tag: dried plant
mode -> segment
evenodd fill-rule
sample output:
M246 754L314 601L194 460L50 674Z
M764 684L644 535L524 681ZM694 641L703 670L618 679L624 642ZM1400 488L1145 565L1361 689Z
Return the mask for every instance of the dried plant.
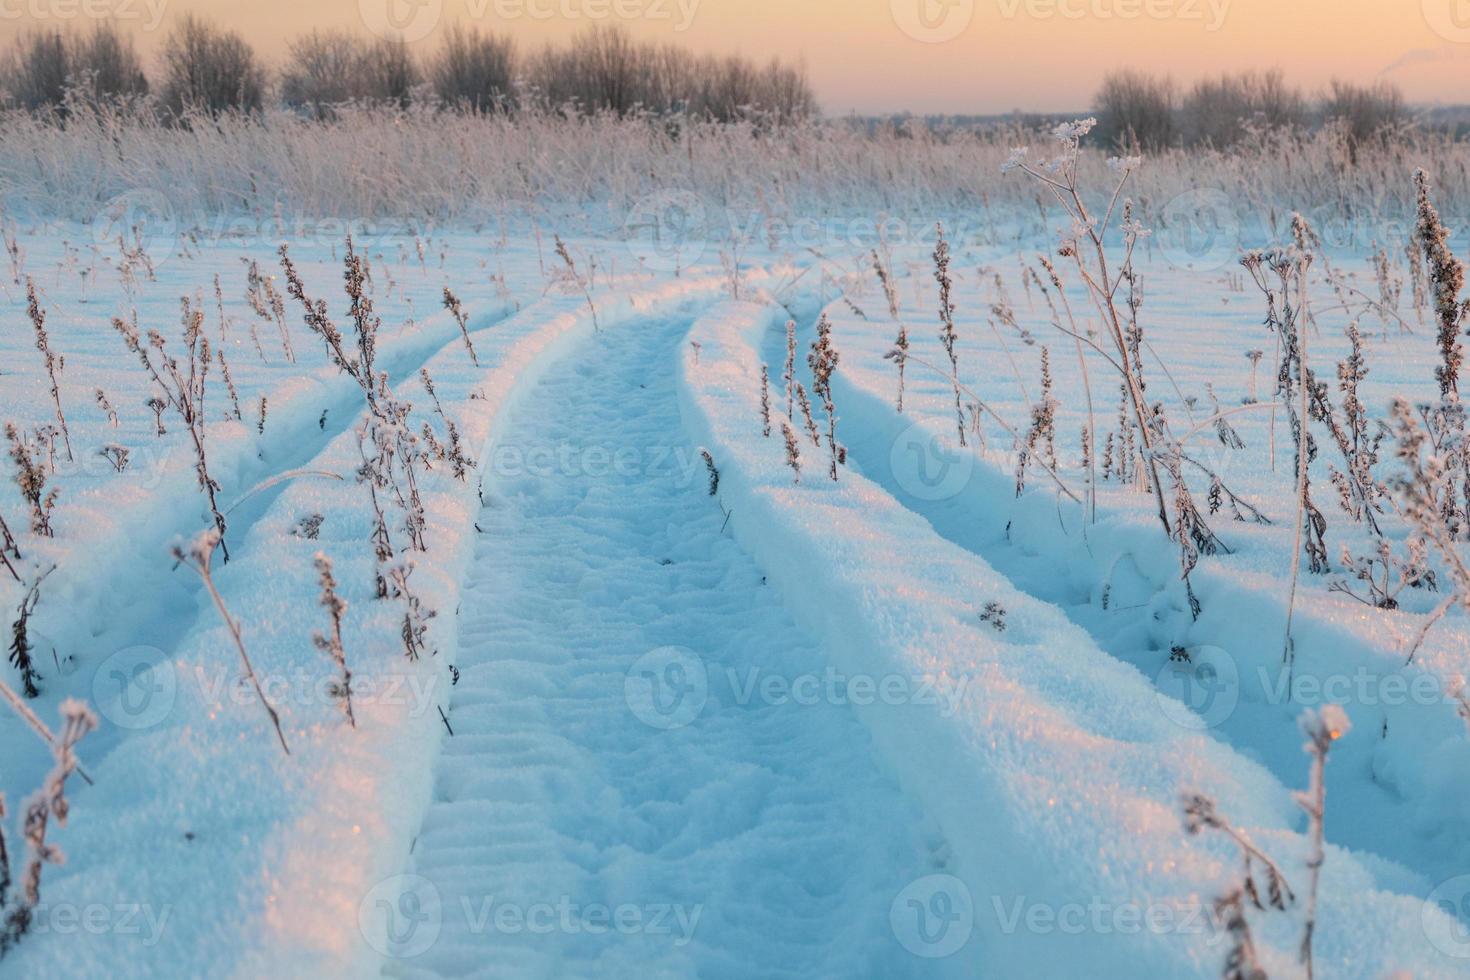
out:
M65 794L65 785L70 776L80 769L74 747L88 734L98 729L98 718L84 702L68 698L59 707L62 720L61 734L53 744L53 766L39 790L24 804L23 833L27 847L27 862L21 878L21 893L10 906L0 927L0 957L12 949L30 930L36 910L41 904L40 892L43 869L46 864L60 865L66 859L61 849L47 840L49 826L53 819L58 826L66 827L70 805Z
M794 479L796 483L800 483L800 453L796 435L789 422L783 421L782 425L786 451L786 461L794 473Z
M265 275L255 260L247 260L247 300L258 317L267 322L274 321L277 326L283 350L288 361L295 363L295 353L285 315L284 301L279 291L275 288L273 278Z
M762 364L761 373L761 412L763 437L769 438L771 434L771 409L770 398L769 369L766 364Z
M873 267L881 285L891 319L898 325L898 333L893 347L884 357L895 362L898 373L898 383L896 411L903 415L906 390L906 365L910 342L905 325L900 318L901 305L896 285L887 265L876 249L872 253Z
M9 649L9 661L19 674L24 695L31 700L39 696L41 676L36 668L29 633L29 623L39 603L41 586L54 569L54 566L27 585L12 625Z
M446 285L443 289L443 305L452 315L460 329L464 343L474 365L478 367L479 362L468 331L468 318L463 309L461 302Z
M1016 496L1020 497L1024 491L1026 471L1029 460L1043 450L1052 469L1056 468L1055 444L1055 433L1057 402L1053 395L1053 381L1051 376L1048 349L1043 345L1041 352L1041 400L1031 407L1031 424L1024 443L1019 447L1016 477Z
M355 728L355 719L352 702L351 672L346 663L342 634L342 624L348 605L338 594L331 561L323 552L317 552L314 559L321 589L320 603L328 612L331 623L330 633L314 633L313 638L314 645L331 657L339 672L339 679L329 689L329 693L340 701L351 726Z
M1296 795L1297 803L1307 815L1309 824L1308 836L1312 848L1307 863L1309 880L1306 903L1306 918L1300 956L1308 980L1314 977L1313 942L1316 925L1320 872L1325 859L1324 839L1325 807L1325 766L1332 743L1350 732L1351 725L1346 712L1338 705L1326 705L1319 711L1310 709L1301 716L1300 725L1308 740L1304 748L1312 758L1308 791Z
M246 677L253 687L259 701L268 716L284 752L289 755L290 751L284 736L277 711L265 694L244 644L241 626L230 614L212 578L211 564L214 551L221 541L218 529L210 529L197 536L187 549L176 545L172 552L176 562L194 571L199 577L210 597L236 648Z
M1459 298L1465 283L1464 266L1449 249L1450 232L1444 226L1430 198L1430 186L1427 174L1422 170L1417 170L1414 175L1417 203L1416 239L1423 252L1427 267L1427 278L1432 290L1441 363L1436 372L1442 396L1448 398L1458 393L1458 378L1464 355L1459 339L1470 303L1462 303Z
M183 347L187 365L183 366L169 353L165 339L157 331L149 331L146 345L140 336L136 324L114 317L113 325L130 351L137 357L158 390L162 391L167 405L173 408L188 430L195 457L196 480L208 503L218 535L217 544L225 562L229 562L229 551L225 539L227 523L218 503L219 483L211 476L208 462L206 408L207 378L211 361L209 340L203 334L203 314L186 298L182 300Z
M938 224L936 246L933 256L935 267L934 275L939 287L941 332L940 339L949 360L951 385L953 390L960 447L967 447L964 412L961 399L961 387L958 374L957 339L954 322L955 307L952 300L952 281L950 273L950 248L944 236L943 226ZM906 349L903 359L907 360Z
M4 565L16 582L20 582L21 578L12 561L22 561L23 559L11 530L1 514L0 517L0 563Z
M107 444L98 450L98 455L107 460L113 467L115 472L120 474L126 471L130 461L130 451L126 447L116 444Z
M563 261L567 276L572 284L582 292L589 308L593 320L594 330L600 332L600 327L596 307L592 297L590 280L584 279L567 247L559 235L554 235L556 255Z
M425 388L433 403L435 412L446 425L446 444L438 447L438 456L450 464L455 478L464 483L477 464L465 452L458 428L445 412L439 399L432 379L427 368L420 368L420 376ZM437 446L437 440L427 422L424 425L424 436L431 446Z
M110 424L114 429L118 427L119 423L119 418L103 389L97 387L94 396L97 405L105 414Z
M1222 980L1268 980L1268 976L1259 961L1245 911L1244 896L1241 889L1235 889L1215 902L1216 915L1224 927L1231 943L1222 974Z
M794 320L788 320L786 327L786 358L783 379L785 383L788 406L787 419L792 422L796 422L795 407L795 392L797 383L795 374L796 356L797 347L796 342L796 326Z
M708 481L708 495L714 497L718 495L720 480L720 474L712 455L707 449L701 448L700 453L707 469Z
M235 387L224 352L223 347L216 349L215 353L221 372L222 379L231 402L233 418L238 421L243 421L243 415L241 411L238 393Z
M33 279L26 277L28 312L36 337L36 347L41 354L50 382L50 393L59 427L64 440L68 461L73 460L68 427L62 406L59 391L58 372L64 368L64 358L57 357L51 350L48 335L45 327L46 315L40 305Z
M796 391L797 402L800 409L803 425L814 446L821 447L821 437L813 416L811 404L806 390L802 382L797 382Z
M162 420L163 413L168 407L168 403L161 399L156 397L150 397L144 405L154 412L155 419L155 432L156 436L160 437L166 434L167 430Z
M821 401L828 423L827 439L830 452L829 476L834 482L838 480L839 461L845 459L845 450L838 444L835 435L837 421L831 383L831 379L841 358L831 341L832 325L825 312L820 316L817 326L817 339L812 345L808 360L813 378L813 390ZM807 411L803 397L803 411Z
M14 480L29 508L32 533L46 537L54 536L51 517L59 492L58 487L47 491L46 467L33 453L31 444L21 436L13 424L6 423L5 436L10 444L9 454L16 467Z

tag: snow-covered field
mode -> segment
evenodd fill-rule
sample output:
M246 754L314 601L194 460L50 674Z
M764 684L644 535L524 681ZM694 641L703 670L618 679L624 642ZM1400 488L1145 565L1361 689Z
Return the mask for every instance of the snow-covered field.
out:
M401 977L1220 976L1232 959L1278 977L1304 976L1303 935L1318 977L1470 976L1470 634L1451 552L1424 548L1436 589L1403 587L1385 609L1346 565L1379 546L1402 558L1423 535L1403 516L1393 433L1378 445L1373 523L1344 511L1331 472L1347 467L1326 419L1313 416L1311 482L1330 567L1293 573L1298 511L1291 406L1275 396L1282 337L1235 246L1271 246L1258 231L1202 248L1173 234L1141 239L1135 260L1140 370L1188 459L1183 481L1214 538L1186 577L1148 481L1116 466L1142 467L1104 321L1056 238L1073 233L1056 208L1004 227L984 209L946 213L955 361L944 349L930 221L891 243L816 211L743 228L744 242L682 237L713 202L706 189L661 191L610 223L624 232L570 235L549 218L453 223L421 236L266 221L188 233L178 212L136 248L82 224L13 216L0 269L0 422L13 424L0 511L15 540L0 568L0 604L25 646L0 675L23 712L0 711L9 910L29 909L29 925L0 959L0 975ZM1435 311L1402 243L1387 244L1382 275L1370 249L1316 249L1299 334L1339 414L1350 323L1361 333L1364 454L1396 396L1439 404ZM98 727L61 758L69 813L40 798L72 699L90 703ZM163 362L173 357L189 391L188 324L211 351L194 433ZM838 462L810 353L830 323ZM1326 805L1317 821L1303 718L1324 732ZM787 398L788 321L815 433ZM318 558L331 562L346 683ZM367 389L327 353L338 330L348 368L374 363ZM29 312L28 285L42 314L56 388ZM205 579L193 549L225 526ZM157 220L156 187L120 205ZM290 295L283 243L311 306ZM1118 221L1107 242L1115 276L1124 252ZM200 486L198 433L219 516ZM907 336L902 412L894 345ZM1170 527L1184 511L1166 472ZM139 331L157 380L125 339Z

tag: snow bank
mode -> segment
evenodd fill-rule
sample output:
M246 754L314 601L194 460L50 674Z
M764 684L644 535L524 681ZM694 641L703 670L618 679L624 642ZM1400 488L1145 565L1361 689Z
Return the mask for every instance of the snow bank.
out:
M341 477L304 476L279 484L242 506L230 538L232 561L215 567L217 582L281 719L292 756L284 758L255 695L241 684L237 655L207 597L163 576L139 576L128 568L168 568L160 554L125 555L94 565L82 586L107 599L106 582L120 579L119 604L168 588L176 606L160 614L178 635L154 648L127 650L85 667L104 718L104 730L83 748L96 787L73 786L72 822L61 838L72 861L47 872L43 894L51 910L134 908L139 928L110 927L65 942L63 918L47 912L40 928L11 954L16 969L31 976L83 975L106 961L113 976L198 975L231 963L239 976L367 975L378 971L383 942L358 924L363 904L390 899L393 876L403 868L428 800L454 661L461 574L472 556L479 476L491 462L496 428L505 410L557 354L595 329L585 298L547 298L503 322L492 307L470 311L480 368L473 367L447 314L381 354L418 421L431 418L415 368L424 364L480 471L461 483L441 468L424 481L430 550L416 557L415 590L439 615L429 631L435 656L409 663L397 638L401 604L373 601L368 494L352 477L360 462L352 423L360 414L341 378L312 375L273 399L273 451L253 460L228 437L212 442L211 455L234 467L226 485L239 486L254 469L268 475L297 467ZM723 275L669 281L636 291L596 295L597 317L604 329L708 301L729 285ZM329 627L311 559L318 550L331 557L348 608L344 638L355 691L356 731L327 689L337 672L310 636ZM116 515L114 534L127 536L144 520L193 532L196 503L180 508L183 484L147 510ZM333 433L318 425L324 388L334 394ZM323 516L315 539L299 534L302 519ZM318 455L311 437L330 439Z
M772 390L775 432L761 437L760 353L766 332L785 319L781 310L728 304L696 325L682 365L681 408L694 436L709 448L721 473L721 497L736 536L764 567L804 626L823 638L838 670L880 683L888 677L964 694L955 705L877 702L857 708L897 776L940 826L946 845L937 851L935 873L954 877L912 885L919 915L950 912L972 921L975 935L953 954L973 972L1001 975L1219 976L1231 941L1202 911L1239 880L1238 858L1219 837L1186 837L1179 814L1179 795L1197 791L1215 797L1223 812L1281 865L1299 895L1304 895L1306 844L1288 791L1255 763L1169 718L1188 711L1176 702L1165 711L1153 685L1139 671L1108 656L1058 609L1021 593L977 556L939 537L928 523L858 473L846 469L838 485L827 480L818 450L802 436L802 483L794 485L780 436L781 395ZM1416 976L1463 976L1463 966L1426 941L1426 929L1449 930L1453 922L1419 899L1390 892L1375 873L1348 853L1328 848L1315 948L1320 975L1370 977L1402 969ZM1302 914L1300 901L1294 910L1251 915L1263 964L1272 975L1295 975ZM1005 610L1003 631L983 619L992 602ZM895 904L895 928L906 916L902 894Z

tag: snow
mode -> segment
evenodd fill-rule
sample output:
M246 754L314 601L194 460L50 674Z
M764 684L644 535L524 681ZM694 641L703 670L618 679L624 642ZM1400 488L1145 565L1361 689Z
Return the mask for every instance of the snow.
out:
M879 312L869 257L849 241L814 257L775 239L744 254L739 284L696 242L677 262L639 254L637 242L567 238L587 291L558 266L549 242L463 230L424 239L376 237L367 246L382 326L378 364L440 437L418 370L426 369L476 465L464 482L441 465L424 474L429 550L416 556L412 583L434 613L428 657L405 659L398 633L403 604L374 599L367 490L354 479L363 410L357 385L329 364L288 299L296 363L245 302L243 255L274 271L274 239L187 244L160 255L156 280L51 224L21 237L64 361L60 390L78 456L50 476L61 489L54 540L21 533L25 572L58 567L44 585L34 628L43 694L31 704L55 725L68 697L95 705L103 728L78 749L93 784L68 784L73 809L66 828L52 828L69 861L46 869L38 928L0 962L0 976L1219 976L1229 945L1213 903L1240 879L1239 855L1223 835L1186 835L1180 795L1201 792L1305 890L1306 824L1291 791L1307 784L1302 709L1339 704L1353 730L1334 744L1327 767L1327 842L1316 943L1319 976L1465 976L1470 744L1454 695L1470 670L1466 620L1449 616L1408 668L1403 643L1438 598L1410 595L1401 613L1374 610L1306 581L1298 604L1296 673L1279 670L1291 521L1289 435L1279 431L1275 472L1264 411L1236 419L1248 448L1209 459L1276 523L1223 526L1233 554L1206 558L1192 577L1203 610L1192 618L1179 580L1177 555L1131 488L1108 485L1099 522L1058 496L1041 473L1018 499L1008 437L987 422L984 452L960 451L947 381L911 363L906 415L894 411L893 327ZM206 591L168 548L209 524L183 424L142 408L151 390L108 321L134 311L176 348L180 295L205 312L205 332L227 357L241 405L237 420L217 370L208 410L211 473L222 485L232 561L213 570L230 613L282 719L287 757L251 689L241 684L240 657ZM1017 252L955 239L960 373L1006 419L1023 420L1035 393L1039 346L1006 325L986 324L992 304L1006 303L1032 341L1050 345L1063 479L1079 487L1075 437L1086 416L1071 345L1060 340L1016 276ZM1207 404L1206 382L1226 405L1246 396L1245 350L1266 345L1259 303L1227 275L1200 276L1147 257L1151 395L1186 414L1185 397ZM833 377L840 438L849 462L834 485L825 458L800 434L801 483L794 483L778 426L769 440L760 431L760 364L778 390L785 321L799 325L800 372L817 314L826 311L841 360ZM21 285L0 281L12 328L0 339L0 418L33 429L53 419ZM1370 403L1421 388L1433 362L1431 332L1370 324ZM0 715L0 784L13 856L23 851L16 812L50 767L50 753L24 722ZM893 263L915 356L941 359L934 291L918 234ZM353 674L355 730L329 689L338 672L312 634L328 628L312 557L333 561L347 603L344 647ZM1303 905L1248 914L1265 967L1274 977L1298 974ZM340 245L330 239L292 243L309 290L342 316ZM468 310L478 369L440 303L446 285ZM0 512L19 534L29 523L13 489L0 494ZM129 448L134 462L120 475L94 453L107 443ZM1344 352L1324 310L1321 373ZM1100 417L1117 411L1093 365ZM92 399L100 387L119 413L115 428ZM0 605L21 599L0 568Z
M681 403L688 424L715 454L733 531L791 600L800 622L826 641L844 670L946 683L968 676L976 693L956 714L878 706L858 710L899 779L939 824L953 853L945 872L994 904L976 909L974 944L955 954L1007 975L1045 975L1086 962L1088 976L1198 976L1219 969L1221 934L1186 926L1187 912L1221 893L1238 870L1212 840L1184 836L1177 812L1182 793L1202 792L1217 800L1252 838L1298 871L1305 853L1288 791L1257 764L1169 718L1150 679L1106 654L1058 608L1021 592L975 553L961 549L856 471L834 484L809 468L795 485L778 441L760 435L759 365L778 353L784 310L730 305L708 315L692 334L701 347L699 364L686 352ZM1458 975L1457 962L1422 939L1419 900L1395 892L1345 851L1333 850L1324 872L1316 958L1325 975L1377 976L1401 968L1426 977ZM1118 929L1010 928L998 911L1016 901L1049 912L1079 903ZM1284 915L1264 920L1262 959L1270 971L1291 969L1299 936ZM1120 943L1126 920L1161 913L1173 928L1141 929ZM1001 633L980 619L990 601L1005 607L1007 628ZM859 438L863 427L844 414L843 439ZM1433 908L1424 916L1443 929Z

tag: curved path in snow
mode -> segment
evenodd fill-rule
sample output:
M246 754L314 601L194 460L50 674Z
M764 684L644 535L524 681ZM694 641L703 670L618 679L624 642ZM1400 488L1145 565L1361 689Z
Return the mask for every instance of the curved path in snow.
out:
M803 677L822 679L826 657L795 625L753 561L728 536L697 447L684 441L674 389L674 361L689 321L673 318L602 332L554 367L507 418L487 480L477 553L460 614L460 669L432 803L413 852L411 909L430 917L432 929L409 931L386 971L392 977L687 977L933 976L939 964L906 952L888 925L895 895L934 866L917 811L874 760L867 732L842 697L784 698L780 686Z

